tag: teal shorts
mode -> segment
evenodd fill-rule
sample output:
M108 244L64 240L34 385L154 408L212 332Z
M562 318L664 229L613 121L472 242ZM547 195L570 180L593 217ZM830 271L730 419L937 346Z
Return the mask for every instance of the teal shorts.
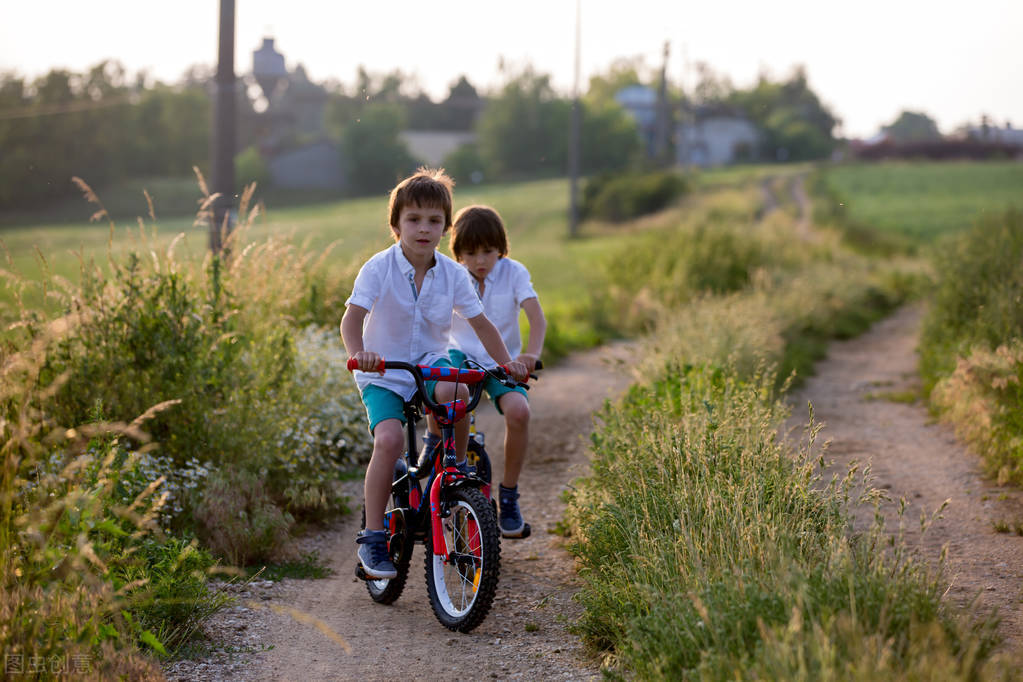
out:
M369 430L372 435L377 424L388 419L398 419L403 425L407 422L404 412L404 401L402 397L389 389L370 384L363 389L361 398L366 410L369 423ZM437 381L427 381L425 385L429 396L433 399ZM433 367L453 367L450 362L442 358L433 363Z
M528 399L528 392L522 387L518 386L511 388L506 386L491 376L487 376L484 383L484 389L499 413L503 415L503 413L498 402L500 397L508 393L513 392L519 393ZM458 368L463 368L462 364L466 359L465 354L458 350L453 349L449 351L449 357L451 366Z

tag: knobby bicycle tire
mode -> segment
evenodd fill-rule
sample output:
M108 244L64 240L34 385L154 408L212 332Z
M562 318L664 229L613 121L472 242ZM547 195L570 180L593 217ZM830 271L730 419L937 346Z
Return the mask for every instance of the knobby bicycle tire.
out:
M462 487L449 492L452 514L443 520L449 552L456 556L453 562L432 552L432 534L428 533L426 540L425 575L431 605L438 620L449 629L465 633L477 627L484 619L492 606L500 574L500 536L496 518L489 502L478 489Z

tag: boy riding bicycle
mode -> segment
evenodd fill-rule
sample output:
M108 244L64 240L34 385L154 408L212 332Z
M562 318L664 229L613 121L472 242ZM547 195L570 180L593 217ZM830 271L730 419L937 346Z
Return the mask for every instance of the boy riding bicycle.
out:
M498 329L509 352L532 373L542 350L546 327L546 320L526 267L508 257L508 240L502 220L494 209L484 206L471 206L460 210L455 217L449 246L457 261L469 271L487 316ZM504 474L499 489L499 525L503 537L522 538L526 525L519 509L517 485L527 450L530 413L526 391L520 387L510 388L491 378L485 383L485 390L505 420ZM456 317L452 323L450 359L456 367L468 359L486 367L495 364L487 349L465 321ZM525 311L530 328L525 352L520 352L522 344L519 322L519 309Z
M526 380L529 372L521 362L513 361L496 327L489 321L464 269L435 248L452 223L452 180L441 170L422 169L393 188L389 203L389 222L396 244L370 258L359 271L339 329L347 352L358 364L356 379L366 409L374 444L364 483L366 523L358 538L360 561L368 577L382 579L396 577L395 568L388 555L384 518L394 467L405 445L403 404L417 391L414 381L404 373L386 375L375 373L383 358L433 366L451 366L446 355L453 314L463 318L493 359L504 365L517 380ZM438 403L469 397L465 386L442 383L429 387ZM455 426L457 460L465 460L469 426L464 420Z

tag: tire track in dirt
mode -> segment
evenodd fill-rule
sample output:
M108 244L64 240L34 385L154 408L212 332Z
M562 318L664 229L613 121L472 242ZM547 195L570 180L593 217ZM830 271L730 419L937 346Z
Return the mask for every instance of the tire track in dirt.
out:
M957 441L950 426L933 422L924 405L892 402L882 395L919 390L916 349L922 307L908 305L855 339L831 344L827 358L816 366L816 374L790 397L794 412L787 425L791 437L797 437L807 420L807 402L814 404L815 420L825 425L817 442L831 441L825 455L840 473L853 461L873 466L874 486L885 490L892 500L883 506L890 530L898 527L896 508L901 497L909 503L904 523L907 541L922 558L937 566L943 546L948 546L946 599L958 605L968 605L975 597L982 613L997 609L1002 618L1000 629L1007 648L1021 650L1023 639L1023 536L995 532L994 525L999 520L1023 521L1023 490L997 485L983 475L979 458ZM864 531L873 519L873 508L856 508L854 528ZM948 507L921 537L919 516L936 512L947 499Z
M582 609L571 599L578 589L573 560L558 535L550 532L564 515L563 489L589 469L586 438L593 428L593 414L606 399L620 393L631 381L623 360L627 353L626 346L610 346L573 356L543 373L530 392L532 413L530 449L520 483L522 510L534 533L528 539L502 541L500 582L494 604L484 623L468 635L451 632L437 622L426 595L423 545L415 547L408 583L401 597L390 607L372 603L363 583L354 578L357 513L327 532L318 533L302 542L302 550L316 549L336 573L327 579L259 583L241 592L239 604L216 615L207 626L221 652L199 661L183 661L167 667L168 678L176 680L271 680L504 679L582 680L599 678L599 664L585 656L579 640L567 630ZM478 410L477 423L487 438L487 448L494 462L495 479L503 469L503 420L489 403ZM361 480L350 482L349 496L361 500Z

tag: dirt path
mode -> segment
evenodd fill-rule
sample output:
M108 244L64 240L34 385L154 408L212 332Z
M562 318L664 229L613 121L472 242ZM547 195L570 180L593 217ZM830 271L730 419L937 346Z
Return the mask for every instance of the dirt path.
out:
M438 623L426 597L422 545L416 546L408 583L401 598L390 607L372 603L362 582L354 579L357 517L307 540L302 549L317 549L336 573L328 579L256 583L239 594L239 604L217 615L207 629L217 637L217 652L201 661L181 661L166 670L169 680L258 680L497 679L583 680L600 677L597 663L585 658L578 640L566 630L580 610L571 598L577 589L572 557L560 545L560 537L549 532L562 517L564 506L559 493L588 467L585 438L592 429L592 413L630 383L620 360L624 349L611 347L573 357L545 373L529 394L533 413L530 454L520 484L522 511L534 530L530 539L503 541L500 584L494 606L482 625L467 636L449 631ZM497 475L503 470L503 420L489 404L479 412L478 425L485 434ZM351 495L361 500L361 480L353 483Z
M827 358L816 366L817 373L790 400L795 410L788 427L797 428L807 420L807 400L813 402L816 420L825 424L818 442L832 441L826 453L842 471L852 460L872 464L876 487L885 489L893 501L885 507L891 524L898 499L903 496L909 504L905 519L908 540L926 560L937 563L943 546L948 546L947 598L958 604L966 604L976 597L982 610L998 609L1003 619L1001 630L1008 648L1023 649L1023 536L995 532L995 523L1004 520L1012 524L1023 521L1023 491L997 485L982 476L978 458L956 442L951 427L933 423L923 405L895 403L882 396L913 389L917 380L915 347L921 312L918 306L904 308L857 339L831 344ZM918 520L921 512L931 515L948 499L948 507L921 539ZM862 509L857 512L856 525L862 528L871 522L872 510Z

